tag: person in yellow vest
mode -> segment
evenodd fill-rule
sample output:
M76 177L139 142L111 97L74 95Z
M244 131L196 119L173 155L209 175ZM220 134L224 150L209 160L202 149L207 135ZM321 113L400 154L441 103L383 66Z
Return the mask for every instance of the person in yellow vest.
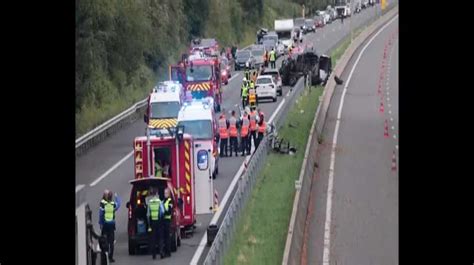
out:
M169 188L164 189L164 199L162 202L163 207L164 211L163 218L161 221L161 236L162 242L161 246L163 247L161 253L161 258L168 257L172 256L171 255L171 251L170 246L171 246L170 229L173 210L173 201L171 197L171 193Z
M162 178L163 176L163 169L164 171L162 164L161 164L162 162L158 159L156 159L155 162L155 177Z
M248 103L248 89L249 89L248 85L247 78L244 77L243 80L242 88L241 89L242 107L243 109Z
M232 110L231 115L232 115L229 120L229 127L230 147L230 152L229 156L232 157L232 153L234 152L236 157L237 156L238 156L238 131L239 125L235 116L235 110Z
M219 134L220 142L220 157L227 157L228 140L229 136L228 129L229 125L229 121L226 119L225 115L225 111L222 111L222 113L218 121Z
M115 212L120 208L121 202L120 198L115 193L115 199L111 191L105 189L102 199L100 203L99 216L99 223L101 230L101 235L106 237L107 245L107 251L110 262L115 262L113 256L114 252L115 230L116 229L115 224Z
M257 142L255 146L255 149L257 149L259 145L263 138L266 131L266 123L265 121L263 112L259 110L259 114L260 120L258 124L258 133Z
M249 139L249 125L250 127L249 115L247 111L248 110L245 110L240 123L241 123L241 128L240 132L241 140L241 144L242 156L245 156L245 154L250 155L250 147L248 143Z
M273 70L276 66L275 67L276 58L276 54L274 48L272 48L272 51L270 53L270 59L271 67Z
M149 249L152 255L152 259L156 259L156 255L157 243L160 250L159 242L160 222L159 222L162 216L162 209L160 212L161 201L157 193L156 189L151 189L150 192L152 196L149 200L148 204L147 215L149 226L148 231L151 232L149 243Z

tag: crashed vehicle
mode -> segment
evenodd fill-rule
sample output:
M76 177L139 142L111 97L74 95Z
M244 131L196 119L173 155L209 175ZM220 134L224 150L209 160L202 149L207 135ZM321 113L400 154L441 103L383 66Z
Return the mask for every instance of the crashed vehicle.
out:
M256 36L257 38L256 44L263 44L263 37L268 34L268 29L264 28L260 28L257 32Z
M283 61L280 70L279 69L283 86L293 86L297 83L298 79L306 74L310 75L311 79L311 84L315 85L320 84L325 85L332 70L331 57L327 55L319 55L315 52L314 47L307 47L302 52L293 54Z

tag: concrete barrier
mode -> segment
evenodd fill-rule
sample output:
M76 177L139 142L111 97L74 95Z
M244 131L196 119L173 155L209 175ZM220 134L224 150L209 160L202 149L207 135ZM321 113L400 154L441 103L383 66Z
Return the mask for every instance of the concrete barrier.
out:
M348 63L355 52L364 42L371 35L394 16L398 13L398 4L386 10L382 16L364 30L360 35L356 37L346 50L339 60L325 87L313 121L305 152L303 163L297 183L293 206L282 262L283 265L290 264L300 264L301 260L301 252L304 241L304 232L313 175L315 167L316 155L319 145L318 139L322 134L328 111L336 84L334 80L334 75L341 76Z

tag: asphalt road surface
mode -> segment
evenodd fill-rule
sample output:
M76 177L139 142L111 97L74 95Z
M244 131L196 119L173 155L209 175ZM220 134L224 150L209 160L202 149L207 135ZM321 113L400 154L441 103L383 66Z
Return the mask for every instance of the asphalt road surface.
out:
M76 159L76 185L85 184L87 202L93 211L93 219L95 231L100 231L97 223L99 202L104 189L109 189L118 194L122 200L122 205L116 215L117 226L115 252L114 257L116 261L115 264L152 264L151 255L144 254L132 256L128 254L127 219L126 203L129 199L131 188L129 182L133 177L133 160L131 156L133 138L146 134L144 120L139 120L124 128ZM337 21L304 37L304 43L312 43L316 48L318 52L324 52L340 41L346 35L350 32L350 27L357 27L376 15L375 8L368 8L361 13L344 20L344 25ZM193 237L182 240L182 244L171 258L157 261L161 264L188 264L193 256L196 249L207 228L212 215L198 215L196 229ZM230 183L243 161L244 157L234 157L230 158L221 158L219 164L219 174L214 183L220 195L224 195ZM228 111L232 109L237 110L236 104L240 104L240 88L243 75L241 71L232 73L232 78L228 85L224 87L224 100L223 107ZM281 101L282 97L278 97L278 101L274 103L270 102L264 102L259 105L267 117L271 116ZM287 93L289 87L283 87L283 96ZM281 58L277 62L277 68L281 63ZM207 247L204 254L208 251Z
M398 203L399 199L398 188L399 183L398 178L398 15L368 44L354 70L350 80L349 75L364 47L375 33L365 41L351 59L342 76L344 84L336 87L328 113L318 160L319 168L314 175L307 219L306 254L302 256L303 264L362 264L371 265L398 264ZM334 155L332 159L334 135L344 87L347 86L340 115ZM328 185L332 181L332 196L328 196ZM325 253L329 258L329 263L323 263ZM323 239L329 235L329 243ZM333 168L331 173L331 162L333 158ZM386 57L384 60L384 49L386 49ZM331 213L328 218L328 207Z

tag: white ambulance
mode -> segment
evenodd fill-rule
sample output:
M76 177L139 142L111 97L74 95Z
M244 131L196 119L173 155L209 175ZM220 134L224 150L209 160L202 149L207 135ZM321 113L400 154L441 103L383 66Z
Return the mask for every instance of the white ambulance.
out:
M178 114L184 100L185 95L183 86L178 81L164 81L158 83L153 89L148 99L148 107L144 117L144 121L152 131L152 135L157 130L161 132L161 134L167 134L169 129L173 129L176 127Z
M214 191L213 184L213 180L218 173L218 151L216 139L217 127L214 117L214 111L213 109L214 103L212 98L209 97L199 100L194 99L185 101L178 115L178 121L177 130L183 130L184 133L191 135L194 141L194 160L192 164L194 165L194 182L196 214L212 213L214 209L213 196Z

